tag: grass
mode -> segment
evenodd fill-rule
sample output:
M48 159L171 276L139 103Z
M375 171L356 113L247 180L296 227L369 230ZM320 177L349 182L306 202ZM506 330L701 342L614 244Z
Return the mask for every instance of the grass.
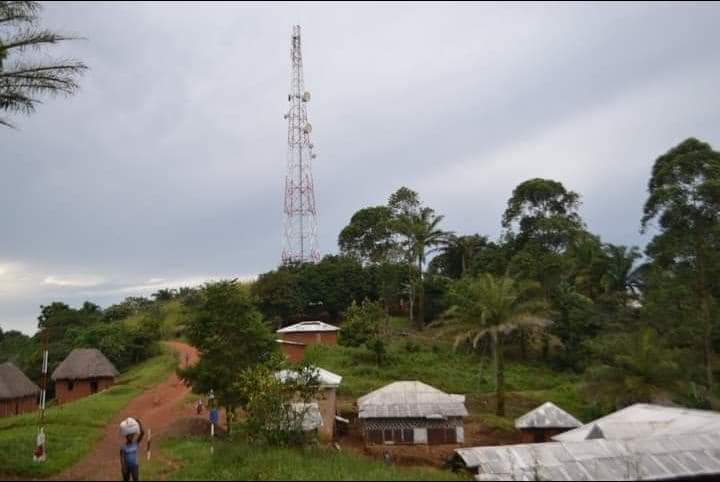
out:
M115 415L133 398L148 388L164 380L177 364L175 355L167 349L161 354L135 367L119 377L113 387L98 394L65 405L49 408L46 413L46 428L48 457L45 463L33 463L32 457L39 418L38 413L0 419L0 474L19 477L47 477L61 472L82 458L102 436L105 427Z
M210 454L209 441L199 438L166 439L161 444L162 457L142 466L142 478L150 479L191 480L459 480L465 474L454 474L449 471L431 468L414 468L390 465L351 453L340 453L330 449L314 448L299 449L289 448L253 447L239 440L214 442L214 453ZM163 458L170 457L175 468L169 473L163 473Z

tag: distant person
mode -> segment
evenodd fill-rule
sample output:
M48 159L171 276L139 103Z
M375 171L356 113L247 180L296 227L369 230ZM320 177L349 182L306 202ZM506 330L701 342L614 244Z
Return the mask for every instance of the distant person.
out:
M197 415L201 415L201 414L203 410L203 403L202 399L199 399L196 404L196 409Z
M126 435L125 444L121 446L120 452L121 468L123 480L127 482L131 480L135 481L139 481L139 445L144 436L144 432L141 421L136 419L139 433L131 433Z

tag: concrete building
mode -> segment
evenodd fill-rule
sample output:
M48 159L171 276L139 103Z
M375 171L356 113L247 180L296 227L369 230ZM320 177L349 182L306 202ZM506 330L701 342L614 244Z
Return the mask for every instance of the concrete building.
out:
M551 441L552 437L576 428L582 426L582 422L550 402L546 403L519 418L515 422L515 426L521 433L521 439L523 443L539 443Z
M32 382L29 378L12 363L8 362L0 365L0 417L12 416L33 411L37 408L37 398L40 391L39 387Z
M337 412L337 389L340 385L343 377L322 368L314 367L315 372L320 386L317 398L313 403L316 403L318 408L321 422L318 428L318 433L321 440L326 441L334 440ZM297 372L292 370L282 370L275 375L283 381L297 377Z
M366 444L371 445L385 444L394 445L400 444L409 445L425 444L434 445L464 443L464 428L463 417L469 415L464 404L466 396L445 393L420 381L401 381L389 384L360 398L357 402L362 431Z
M340 328L320 321L305 321L276 330L281 339L285 341L296 342L308 345L318 344L333 345L337 345L337 335Z
M55 383L55 391L57 403L67 403L102 391L113 385L115 378L119 373L112 363L97 349L75 349L68 356L55 370L52 375L52 379Z

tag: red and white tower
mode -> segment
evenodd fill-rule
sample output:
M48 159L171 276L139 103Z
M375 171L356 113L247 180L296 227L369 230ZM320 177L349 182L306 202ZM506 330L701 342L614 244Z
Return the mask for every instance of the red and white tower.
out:
M319 260L317 231L318 227L318 215L315 201L314 186L312 171L312 161L315 157L311 140L312 127L307 118L307 104L310 100L310 93L306 91L304 85L301 43L301 29L299 25L295 25L292 32L290 53L291 63L291 71L290 92L288 96L289 109L285 116L288 121L287 173L285 180L284 205L284 237L282 259L284 263L315 262Z

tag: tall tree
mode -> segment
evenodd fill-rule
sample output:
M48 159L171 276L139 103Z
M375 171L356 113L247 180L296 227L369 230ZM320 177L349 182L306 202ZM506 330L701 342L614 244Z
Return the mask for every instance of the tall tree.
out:
M503 345L504 337L516 329L523 327L537 326L544 327L548 323L538 316L546 312L546 304L538 296L540 286L534 282L519 282L509 277L497 277L490 274L484 274L477 278L465 278L455 283L451 290L451 295L455 305L452 311L464 324L469 325L466 333L457 339L456 344L465 339L472 339L475 346L482 337L490 336L492 341L495 363L497 404L496 409L498 416L505 416L504 350Z
M647 254L659 265L670 268L681 266L691 271L694 278L694 287L699 303L698 314L704 328L702 341L706 383L710 391L714 388L712 339L714 298L713 283L718 279L720 262L718 254L720 250L720 153L712 149L709 144L690 137L655 160L648 188L649 196L645 204L642 228L644 232L652 221L656 221L659 232L647 247Z
M40 50L47 45L54 44L74 38L47 30L39 26L40 3L31 1L0 1L0 112L31 114L40 101L37 96L62 94L71 95L78 89L77 79L87 67L81 62L72 59L48 60L44 57L30 58L29 53L33 50ZM7 118L0 117L0 125L13 126Z
M342 254L352 256L365 263L379 263L394 260L397 256L397 245L395 241L392 223L393 213L389 207L383 206L375 206L361 209L354 214L349 223L341 232L338 238L338 244Z
M200 352L201 357L199 362L192 366L178 371L180 378L192 384L195 393L206 393L213 390L220 405L225 407L229 417L237 407L243 407L247 402L241 383L244 372L258 365L270 361L277 349L274 335L263 321L262 317L255 307L247 288L232 281L223 281L206 285L202 292L202 301L193 311L188 323L186 332L190 341Z
M424 294L423 273L427 255L446 243L449 233L440 229L439 225L445 216L435 214L433 209L425 207L414 213L400 214L397 220L396 228L403 238L410 260L417 266L417 283L415 284L418 296L418 311L417 324L420 329L424 326Z
M624 308L627 306L628 299L631 295L636 297L639 293L640 280L639 279L639 273L635 265L641 254L638 248L634 246L630 248L622 245L616 245L608 243L603 246L606 257L606 269L601 281L606 294L616 294L619 298L620 305Z

